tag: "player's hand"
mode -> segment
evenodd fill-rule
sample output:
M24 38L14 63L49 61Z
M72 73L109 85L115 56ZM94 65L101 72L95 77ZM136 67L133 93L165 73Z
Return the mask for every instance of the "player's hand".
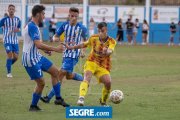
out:
M86 57L85 56L85 52L86 51L82 50L80 56L82 58Z
M106 47L104 47L102 51L102 52L101 56L104 57L111 55L108 53L108 48Z
M61 53L64 52L65 49L63 45L60 45L56 47L55 52Z
M104 56L107 52L108 47L107 49L107 47L103 47L102 53Z
M19 32L20 31L19 28L14 28L13 32Z
M50 51L43 51L49 56L53 55L52 54L52 52Z
M57 37L54 35L52 39L54 41L52 42L56 42L59 41L59 37Z
M70 50L74 49L73 46L69 46L68 44L64 44L66 48L66 49Z

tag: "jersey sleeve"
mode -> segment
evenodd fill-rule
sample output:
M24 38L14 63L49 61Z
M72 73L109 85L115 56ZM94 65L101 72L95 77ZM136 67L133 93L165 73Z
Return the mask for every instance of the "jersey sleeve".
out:
M82 31L82 35L81 35L84 40L87 40L87 34L88 36L87 28L84 26L83 25Z
M116 45L116 41L114 39L110 40L110 41L108 49L110 49L114 51L114 49Z
M63 24L57 29L56 33L59 37L64 31L65 23Z
M21 22L19 18L18 26L16 27L21 28Z
M30 37L33 41L36 40L40 40L40 35L39 31L37 27L33 25L29 25L28 28L28 32Z
M91 45L91 39L92 41L91 36L85 43L84 41L84 45L87 47L90 47Z
M4 19L3 17L0 21L0 27L4 26L5 17Z

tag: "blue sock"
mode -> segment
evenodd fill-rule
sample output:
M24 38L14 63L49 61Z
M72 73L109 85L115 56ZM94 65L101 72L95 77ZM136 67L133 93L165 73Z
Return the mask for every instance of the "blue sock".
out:
M59 81L57 84L53 86L54 91L56 98L61 98L61 93L60 95L61 91L60 93L61 85Z
M41 94L33 93L32 97L32 101L31 105L33 105L37 106L37 104L41 96Z
M55 94L55 92L53 88L52 88L48 94L48 96L49 102Z
M74 73L73 81L74 80L79 81L83 81L83 76L77 73Z
M12 59L7 59L6 63L7 73L11 73L11 71Z
M12 65L18 60L16 59L12 59Z

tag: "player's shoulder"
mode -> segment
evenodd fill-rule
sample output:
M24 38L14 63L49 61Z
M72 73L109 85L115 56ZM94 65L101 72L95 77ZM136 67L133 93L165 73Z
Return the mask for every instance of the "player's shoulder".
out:
M89 37L93 38L99 38L99 35L98 34L94 34Z
M78 22L77 25L78 26L83 29L87 29L82 23Z
M16 16L13 17L17 19L20 20L20 18Z
M5 16L7 17L3 17L1 20L0 18L0 21L4 21L9 18L9 16Z
M69 21L66 21L61 24L63 25L69 24Z
M38 29L38 26L33 22L31 21L27 24L28 28L29 29L34 30Z
M109 36L108 38L108 42L109 40L112 44L116 44L116 40L113 38Z

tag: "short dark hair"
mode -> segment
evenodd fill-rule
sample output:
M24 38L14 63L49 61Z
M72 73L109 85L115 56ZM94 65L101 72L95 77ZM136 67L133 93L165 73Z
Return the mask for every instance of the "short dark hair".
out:
M69 12L75 12L79 13L79 9L75 7L71 7L69 10Z
M15 5L11 4L10 5L9 3L8 8L11 7L15 7Z
M34 17L38 14L36 13L40 13L45 10L45 7L42 5L35 5L32 9L32 16Z
M107 27L107 23L105 22L101 22L98 24L98 28L101 29L104 27Z

